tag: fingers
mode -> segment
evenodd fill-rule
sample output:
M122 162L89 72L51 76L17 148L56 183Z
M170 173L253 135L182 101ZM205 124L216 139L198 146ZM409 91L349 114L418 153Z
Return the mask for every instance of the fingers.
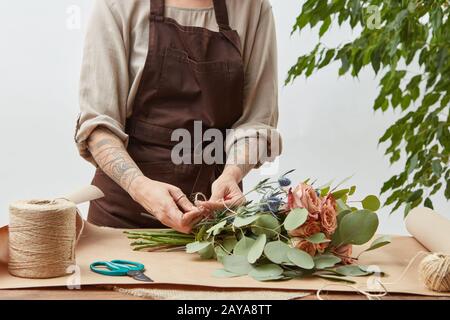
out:
M204 218L204 211L198 210L194 210L196 211L191 211L184 214L182 218L182 222L184 226L185 225L193 226L199 222Z
M179 207L185 212L187 212L192 211L197 209L182 191L181 189L174 187L169 189L169 191L174 200Z
M233 197L228 200L225 201L225 204L229 207L234 207L239 206L245 203L246 201L246 199L244 195L242 194L240 194Z
M184 217L183 213L179 210L174 201L167 210L167 215L170 220L171 227L180 232L185 233L190 233L192 229L192 225L184 222Z

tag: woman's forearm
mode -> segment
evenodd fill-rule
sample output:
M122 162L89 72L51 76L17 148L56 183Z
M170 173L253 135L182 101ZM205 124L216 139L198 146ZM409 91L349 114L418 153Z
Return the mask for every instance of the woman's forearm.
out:
M223 174L230 176L238 182L241 182L246 175L256 166L255 158L252 152L255 150L251 150L251 145L248 141L244 141L233 147L232 151L228 157L226 165Z
M132 189L133 183L140 177L144 176L142 172L130 156L121 140L109 130L105 128L99 127L91 134L88 140L88 148L99 167L112 179L126 191L132 195Z

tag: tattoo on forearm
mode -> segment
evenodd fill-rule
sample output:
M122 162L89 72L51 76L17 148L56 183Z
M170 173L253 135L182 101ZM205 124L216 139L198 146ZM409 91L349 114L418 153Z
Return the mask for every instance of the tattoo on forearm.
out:
M106 137L99 139L101 140L95 142L90 148L91 153L99 166L106 174L128 192L131 184L137 177L143 176L143 174L126 150L121 141Z

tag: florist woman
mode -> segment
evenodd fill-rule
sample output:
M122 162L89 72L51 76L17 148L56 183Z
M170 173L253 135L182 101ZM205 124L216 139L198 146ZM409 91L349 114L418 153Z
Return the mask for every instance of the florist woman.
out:
M97 225L119 228L169 227L188 233L210 208L224 203L234 204L242 200L241 181L252 168L261 164L266 158L250 161L257 145L261 146L261 139L272 159L279 154L280 138L275 129L278 117L276 41L273 15L269 0L96 0L86 37L80 87L80 105L81 111L76 130L76 141L81 155L98 167L92 182L106 194L104 198L91 203L88 220ZM217 129L225 135L229 129L238 129L224 139L223 161L211 164L186 162L179 164L173 163L172 150L177 142L172 139L174 130L183 129L193 134L195 124L200 122L203 130ZM194 201L191 196L201 192L205 197L204 201ZM187 158L191 159L198 145L193 145ZM209 144L201 143L201 150Z

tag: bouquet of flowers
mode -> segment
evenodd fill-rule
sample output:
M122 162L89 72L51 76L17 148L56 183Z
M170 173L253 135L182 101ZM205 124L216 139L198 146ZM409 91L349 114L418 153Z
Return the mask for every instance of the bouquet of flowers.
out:
M378 228L378 218L375 212L381 206L377 196L369 195L361 201L348 200L355 192L356 186L339 189L348 179L333 187L331 183L317 187L307 180L294 187L287 176L292 170L275 181L267 179L261 181L250 191L260 194L260 201L250 201L236 207L227 207L213 213L198 224L191 235L187 235L171 230L126 231L127 237L133 240L131 246L136 250L158 250L185 247L187 253L198 253L202 259L216 259L223 264L223 269L216 270L214 275L218 277L235 277L247 275L259 281L282 280L310 276L316 276L330 280L354 282L345 276L365 276L373 274L368 267L356 264L359 257L352 256L353 245L362 245L372 240ZM391 242L386 236L375 239L362 253L379 248Z

